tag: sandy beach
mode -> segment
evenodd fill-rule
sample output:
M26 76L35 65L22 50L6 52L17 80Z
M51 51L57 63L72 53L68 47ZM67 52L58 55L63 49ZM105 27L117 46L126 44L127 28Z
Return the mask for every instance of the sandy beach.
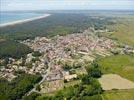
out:
M20 24L28 22L39 19L45 18L51 15L52 14L45 14L43 15L38 17L30 18L28 19L15 21L7 23L1 24L0 23L0 27L4 27L13 25Z

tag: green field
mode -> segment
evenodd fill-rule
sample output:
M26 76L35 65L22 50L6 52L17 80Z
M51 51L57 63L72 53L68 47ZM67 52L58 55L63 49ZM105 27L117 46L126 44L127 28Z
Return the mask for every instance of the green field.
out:
M115 56L105 57L107 58L102 58L98 60L98 64L99 64L101 68L103 73L106 74L110 73L114 73L119 75L134 82L134 57L129 55L113 55ZM105 100L128 100L129 97L129 100L134 100L134 89L131 90L118 90L104 91L104 93L102 95L102 99Z
M102 94L103 100L134 100L134 89L132 90L117 90L107 91Z
M116 24L114 25L110 25L107 27L111 29L115 31L111 34L110 33L110 37L114 38L118 40L120 41L118 42L120 42L134 46L134 16L128 16L121 18L117 18L116 20Z
M99 61L98 59L98 64L101 66L102 72L108 74L108 73L112 73L117 74L130 80L134 82L134 58L133 56L125 55L115 55L117 56L112 56L100 59Z

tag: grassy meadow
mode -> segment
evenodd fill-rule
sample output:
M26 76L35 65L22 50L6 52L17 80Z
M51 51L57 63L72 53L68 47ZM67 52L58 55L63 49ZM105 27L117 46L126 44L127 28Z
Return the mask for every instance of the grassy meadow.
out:
M117 74L125 78L134 82L134 57L129 55L113 55L115 56L105 57L107 58L102 58L99 60L98 61L98 62L101 67L103 73L105 74L112 73ZM102 95L102 100L128 100L129 97L129 100L134 100L134 89L130 89L128 90L116 90L104 91L104 93Z
M117 39L119 42L134 46L134 16L127 16L123 17L114 19L116 20L116 24L114 25L109 25L108 28L112 30L114 30L114 32L110 33L110 37Z
M100 59L99 61L98 59L98 63L101 67L103 73L106 74L110 73L117 74L134 82L134 76L133 78L134 74L134 57L129 55L114 55L116 56L112 56Z
M115 90L107 91L102 94L102 100L129 100L127 99L132 100L134 100L134 89L130 90Z

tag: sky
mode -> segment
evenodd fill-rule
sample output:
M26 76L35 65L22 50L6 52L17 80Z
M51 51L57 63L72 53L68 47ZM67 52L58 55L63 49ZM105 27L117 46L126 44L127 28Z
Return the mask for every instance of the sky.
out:
M23 10L134 10L134 0L0 0L0 8L1 6L0 10L2 11L6 11Z

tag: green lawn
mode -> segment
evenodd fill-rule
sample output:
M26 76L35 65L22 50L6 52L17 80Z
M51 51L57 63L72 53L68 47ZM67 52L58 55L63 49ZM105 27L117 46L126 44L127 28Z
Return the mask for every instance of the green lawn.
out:
M102 95L103 100L134 100L134 89L132 90L113 90L104 92Z
M111 73L117 74L130 80L134 82L134 58L133 56L125 55L115 55L117 56L112 56L100 59L99 61L98 59L98 64L101 66L102 72L106 74Z

